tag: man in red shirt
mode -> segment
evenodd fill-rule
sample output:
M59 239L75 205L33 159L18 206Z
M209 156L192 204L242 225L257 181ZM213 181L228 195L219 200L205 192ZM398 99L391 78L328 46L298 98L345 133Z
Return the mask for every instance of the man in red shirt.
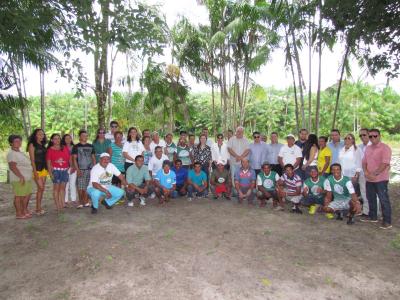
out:
M380 130L376 129L371 129L369 132L369 138L372 144L366 147L364 158L362 161L363 168L366 180L366 192L369 205L369 216L366 218L361 218L360 221L365 222L371 222L375 223L378 222L377 215L377 196L379 197L382 208L383 222L380 228L384 229L388 229L392 227L391 222L391 205L388 193L388 186L391 155L391 150L389 146L381 142Z

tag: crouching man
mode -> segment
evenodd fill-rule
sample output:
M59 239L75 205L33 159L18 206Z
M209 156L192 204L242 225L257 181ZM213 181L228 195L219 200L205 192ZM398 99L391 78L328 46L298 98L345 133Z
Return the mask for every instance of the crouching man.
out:
M334 213L338 214L337 215L337 219L342 219L342 213L345 209L349 211L347 224L350 225L354 224L354 215L361 211L361 206L354 189L351 179L346 176L343 176L341 166L341 165L336 163L331 165L331 171L332 175L327 178L324 183L324 188L327 192L324 203L324 210L327 214L325 215L330 219L334 218Z
M162 204L169 201L173 194L176 188L176 175L174 171L170 170L170 160L165 160L162 164L162 169L158 171L155 177L155 192L159 200L159 203Z
M126 189L126 193L128 200L128 206L133 208L134 204L134 199L140 198L140 205L145 206L145 199L148 195L151 178L147 166L144 165L144 157L141 155L137 155L135 158L135 163L128 168L126 172L126 180L128 184Z
M114 204L124 195L124 190L118 187L112 185L112 181L113 175L117 177L121 180L122 186L127 186L127 182L121 173L110 161L110 155L107 153L102 153L100 156L99 162L93 167L90 173L90 178L89 185L87 189L87 192L92 201L92 214L96 214L98 209L99 201L102 198L101 202L107 209L111 209Z
M273 208L278 207L279 199L277 191L277 182L279 181L280 177L276 172L271 170L271 167L269 163L263 162L261 172L257 176L257 197L260 202L260 207L265 207L267 199L273 198ZM284 203L280 203L281 207Z
M306 179L303 185L303 195L304 197L302 203L304 206L309 207L309 214L314 215L318 209L318 208L323 206L324 202L324 197L325 193L324 188L324 183L326 179L324 176L319 176L318 170L316 166L312 166L310 169L310 177Z
M231 177L228 170L226 170L225 165L225 161L223 160L218 160L216 164L216 168L212 173L210 179L210 187L213 195L216 200L222 196L223 196L227 199L230 200L231 194Z

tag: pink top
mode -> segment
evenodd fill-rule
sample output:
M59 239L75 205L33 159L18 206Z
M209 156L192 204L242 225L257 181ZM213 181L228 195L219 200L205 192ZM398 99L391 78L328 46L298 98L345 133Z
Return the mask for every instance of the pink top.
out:
M69 147L64 146L62 150L56 150L52 148L47 149L46 156L46 160L50 160L51 162L51 166L54 168L61 168L65 169L69 168L70 152L68 148Z
M389 175L391 156L392 151L389 146L381 142L376 145L371 144L366 147L365 153L362 163L366 165L368 172L373 173L378 169L381 164L388 164L389 166L383 171L373 180L368 180L366 181L374 182L389 181Z

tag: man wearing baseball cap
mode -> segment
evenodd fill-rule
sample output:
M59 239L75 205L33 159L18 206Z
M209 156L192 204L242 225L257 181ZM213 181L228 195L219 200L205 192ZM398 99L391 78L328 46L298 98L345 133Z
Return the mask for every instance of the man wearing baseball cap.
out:
M226 161L224 160L218 160L216 164L216 169L212 172L210 180L210 187L215 199L217 199L223 195L226 199L230 200L231 194L231 177L228 170L227 171L225 167Z
M287 140L287 145L284 145L280 150L278 157L278 161L283 169L285 165L290 164L293 166L294 170L298 168L302 158L302 152L300 148L296 145L295 144L295 136L292 134L288 134L286 138Z
M99 162L93 167L90 173L90 179L88 189L87 187L87 192L90 197L92 201L92 214L96 214L98 209L99 200L102 199L101 202L107 209L111 209L114 204L124 195L124 190L118 187L112 185L113 174L121 180L122 186L127 186L127 182L121 173L110 161L110 154L103 152L105 153L100 154Z

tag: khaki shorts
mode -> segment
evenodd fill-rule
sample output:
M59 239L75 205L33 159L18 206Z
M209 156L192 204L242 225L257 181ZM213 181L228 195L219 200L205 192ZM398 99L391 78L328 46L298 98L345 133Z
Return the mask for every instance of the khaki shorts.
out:
M32 182L30 179L23 184L22 185L20 181L15 181L11 182L15 196L21 197L30 195L32 192Z

